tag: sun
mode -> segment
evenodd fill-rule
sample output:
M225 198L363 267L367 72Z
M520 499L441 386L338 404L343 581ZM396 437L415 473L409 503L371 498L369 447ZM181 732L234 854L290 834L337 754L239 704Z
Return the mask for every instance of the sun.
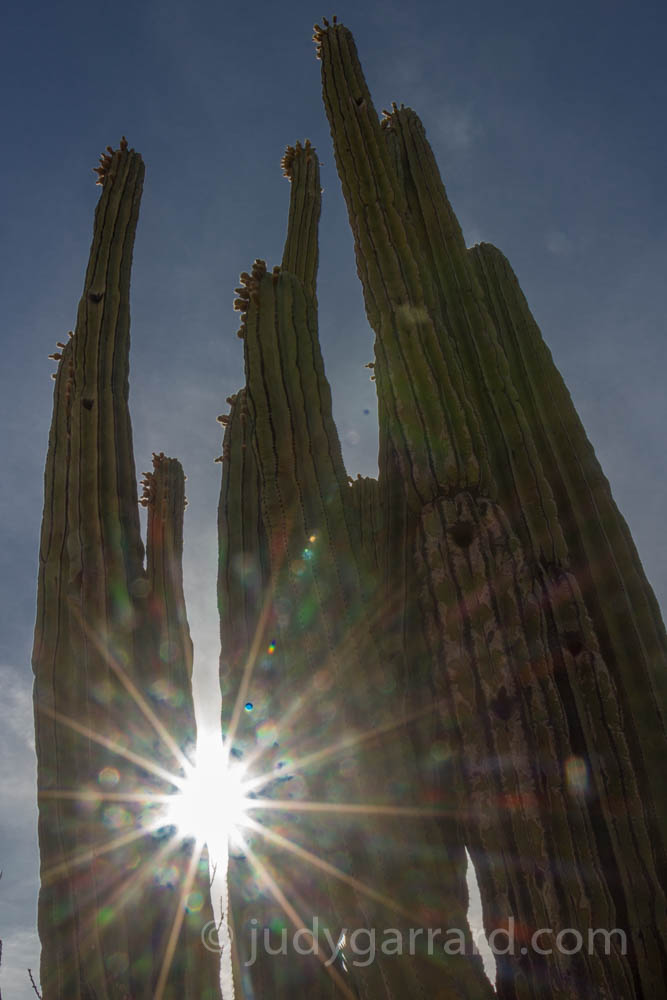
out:
M184 777L176 779L177 791L170 797L165 809L165 823L175 827L177 835L184 839L194 838L198 845L228 843L244 823L246 812L250 805L245 786L245 767L229 758L225 751L220 737L209 736L198 739L195 765L187 764Z

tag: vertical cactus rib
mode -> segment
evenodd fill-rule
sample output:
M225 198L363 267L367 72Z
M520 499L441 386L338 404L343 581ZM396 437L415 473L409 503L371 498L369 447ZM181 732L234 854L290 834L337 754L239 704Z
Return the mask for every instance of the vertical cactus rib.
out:
M158 885L154 876L177 853L184 865L192 851L173 842L160 844L151 831L149 814L131 799L139 793L150 799L173 789L165 775L178 773L179 763L160 744L159 734L171 721L150 705L159 657L147 611L150 587L144 567L128 401L130 268L144 174L142 158L122 141L120 149L104 155L98 172L103 191L96 209L92 246L74 335L60 357L46 470L37 614L33 657L41 870L39 928L42 945L41 980L44 1000L117 1000L154 997L161 976L163 1000L192 996L214 999L219 993L215 964L204 954L190 994L176 954L169 976L159 940L166 919L179 919L179 887ZM180 726L171 738L177 750L178 736L194 732L187 662L172 680L185 686ZM172 578L171 596L161 591L162 608L171 607L177 591L177 545L161 555L164 569ZM199 932L186 917L191 937ZM153 565L157 553L153 529ZM164 624L173 631L170 614Z

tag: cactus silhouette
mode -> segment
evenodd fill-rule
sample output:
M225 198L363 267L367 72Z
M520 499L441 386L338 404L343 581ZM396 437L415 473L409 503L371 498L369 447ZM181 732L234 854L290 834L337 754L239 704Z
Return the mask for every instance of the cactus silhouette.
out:
M180 844L151 829L150 800L174 790L164 775L180 773L184 749L195 740L191 682L192 652L184 605L180 567L184 503L183 474L178 462L159 454L146 478L142 502L148 507L148 559L144 569L128 397L130 267L144 174L142 158L122 141L120 150L109 152L98 171L102 192L96 211L92 248L74 334L57 354L54 408L46 465L33 668L38 780L41 881L38 918L42 946L41 981L43 1000L86 998L213 998L219 996L217 960L199 941L200 927L213 916L208 899L208 871L188 842ZM186 896L199 891L204 904L186 913Z
M318 844L322 858L337 850L346 863L306 876L282 838L272 835L269 810L231 870L231 898L241 954L250 930L280 924L270 890L255 900L244 891L253 868L284 872L286 882L336 929L418 926L466 928L464 844L476 865L487 934L514 925L520 937L512 954L497 955L499 996L651 996L663 980L665 956L664 839L665 799L658 774L665 749L665 630L628 532L568 394L504 256L486 243L467 250L420 120L412 110L395 105L378 120L349 30L335 21L314 26L325 102L375 349L380 436L379 479L346 480L318 343L315 290L319 188L316 155L309 143L288 149L282 164L292 186L283 264L271 272L258 260L238 291L247 378L227 420L220 511L223 726L243 756L277 720L277 743L265 753L274 764L311 756L318 746L375 734L374 748L356 743L352 781L331 763L293 767L312 797L340 804L339 821L307 827L299 811L278 814L295 842ZM448 964L440 953L376 957L372 964L353 963L332 984L314 963L278 967L269 957L236 975L240 995L304 989L312 996L486 996L488 988L475 957ZM437 801L448 818L397 819L401 806ZM547 954L531 934L542 928L573 935ZM245 717L230 712L240 676L253 710ZM344 811L348 802L370 804L362 827ZM397 816L376 820L371 804L393 800ZM447 766L431 766L435 747Z
M487 243L467 249L418 115L397 103L377 117L350 32L335 19L314 27L324 100L375 348L373 368L379 415L379 478L347 477L319 341L316 285L321 194L318 155L309 141L288 146L281 165L291 187L283 261L271 270L258 258L236 288L246 380L223 415L222 482L218 509L221 719L227 757L243 760L253 803L230 843L228 882L234 992L239 997L489 998L493 995L467 921L466 849L476 867L486 933L509 932L512 945L497 951L497 994L503 998L654 997L665 980L667 927L664 887L666 797L659 778L664 757L667 637L630 534L506 257ZM218 998L218 960L201 939L212 918L206 857L161 822L159 808L181 774L195 734L191 681L192 653L182 582L184 475L179 462L159 452L138 496L128 404L130 267L144 174L141 157L123 141L100 158L93 244L74 333L52 355L57 367L46 470L33 667L39 798L41 983L45 1000ZM287 931L318 937L306 954L285 946ZM146 559L139 526L138 504L148 507Z

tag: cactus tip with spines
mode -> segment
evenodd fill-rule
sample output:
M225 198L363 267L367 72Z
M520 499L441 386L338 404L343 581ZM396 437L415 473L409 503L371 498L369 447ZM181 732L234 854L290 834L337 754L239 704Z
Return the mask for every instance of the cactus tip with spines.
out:
M128 151L128 144L124 135L121 139L118 150L114 150L113 146L107 145L105 151L99 156L100 164L92 169L98 176L96 183L97 185L104 186L107 181L113 178L111 168L114 156L118 153L124 153Z

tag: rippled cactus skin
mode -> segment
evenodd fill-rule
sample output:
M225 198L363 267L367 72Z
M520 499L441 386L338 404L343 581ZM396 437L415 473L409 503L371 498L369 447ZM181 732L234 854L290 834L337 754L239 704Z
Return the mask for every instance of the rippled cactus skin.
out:
M285 257L272 275L260 261L239 291L246 366L243 425L235 402L226 431L220 517L223 696L233 690L248 656L257 658L255 702L278 717L327 665L333 680L325 695L341 730L380 727L432 706L430 717L395 734L383 762L359 751L356 795L396 801L446 802L453 822L409 834L426 846L419 863L438 907L421 914L422 926L466 926L463 843L475 860L487 934L513 920L525 943L536 929L623 929L628 954L613 937L610 951L540 954L534 949L498 957L497 993L503 998L647 997L660 992L666 966L664 872L665 795L660 780L665 748L665 629L630 536L564 385L506 259L486 243L467 250L418 115L396 104L378 121L349 30L335 22L315 30L326 107L370 324L374 331L380 434L379 479L346 482L317 340L314 280L317 264L314 152L304 146L287 152L292 194ZM344 981L354 997L485 996L485 984L474 961L446 969L416 961L351 971ZM355 876L381 891L393 880L393 898L408 905L418 886L386 871L386 854L407 844L398 831L369 820L351 847L344 824L335 829ZM239 995L277 994L270 960L237 980ZM356 901L342 903L334 879L312 906L345 924ZM268 921L273 913L239 901L250 869L244 860L232 899L239 932L252 914ZM315 526L321 548L307 584L290 573ZM308 797L341 795L333 766L309 776ZM339 995L325 977L304 982L304 966L281 973L314 996ZM262 719L248 716L236 734L240 754L250 751ZM233 564L249 552L254 573L252 597ZM280 653L264 673L260 668L265 640L275 635ZM448 743L447 773L429 763L434 743ZM379 908L368 926L400 926L400 920ZM388 682L394 697L377 706L372 692ZM316 825L302 842L330 844ZM321 723L311 739L326 743L331 729ZM314 606L305 626L297 609ZM348 649L362 631L363 651ZM388 775L398 773L406 782L393 786Z
M176 774L181 768L169 745L182 750L194 740L194 719L190 680L192 656L181 583L183 474L178 462L156 455L154 470L147 477L143 502L148 506L148 560L144 566L128 400L130 267L144 174L142 158L124 143L106 157L99 172L103 190L96 210L92 248L74 334L56 358L58 365L45 477L45 499L40 548L37 617L33 657L41 870L38 922L42 946L41 985L43 1000L124 1000L128 998L216 998L219 994L216 956L204 950L199 939L200 925L212 917L208 897L208 872L195 866L192 891L201 890L206 901L198 914L186 914L179 896L182 880L191 865L192 843L171 850L155 835L133 837L143 806L131 801L94 801L110 775L114 793L163 793L174 790L168 783L114 752L109 740ZM168 976L162 975L162 961L175 914L183 918ZM167 884L160 876L170 865L180 878ZM152 712L155 726L139 708L137 698ZM79 797L88 791L94 798L86 803Z

